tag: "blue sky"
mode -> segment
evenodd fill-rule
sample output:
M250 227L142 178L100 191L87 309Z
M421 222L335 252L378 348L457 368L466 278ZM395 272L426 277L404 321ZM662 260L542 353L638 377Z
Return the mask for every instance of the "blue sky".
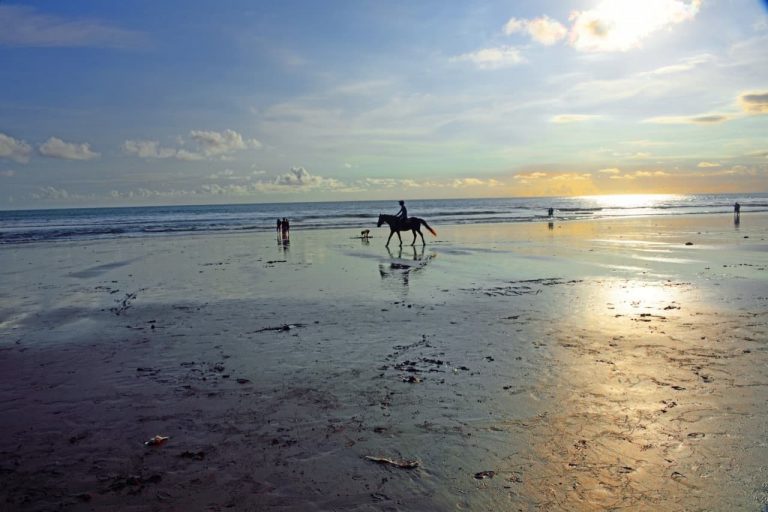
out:
M414 2L410 1L230 1L100 2L76 1L0 2L0 208L119 205L547 195L768 191L768 6L759 0L619 0Z

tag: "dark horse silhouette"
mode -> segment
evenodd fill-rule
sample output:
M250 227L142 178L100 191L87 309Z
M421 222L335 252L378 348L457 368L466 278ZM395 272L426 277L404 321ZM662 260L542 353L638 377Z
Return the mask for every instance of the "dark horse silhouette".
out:
M377 226L380 227L386 222L389 226L391 231L386 244L388 246L393 234L397 234L401 246L402 244L402 239L400 235L400 231L412 231L414 239L411 245L415 245L416 241L416 233L422 238L422 244L425 245L425 241L420 229L422 223L435 237L437 233L422 219L415 217L409 217L406 221L394 215L380 214L378 220Z

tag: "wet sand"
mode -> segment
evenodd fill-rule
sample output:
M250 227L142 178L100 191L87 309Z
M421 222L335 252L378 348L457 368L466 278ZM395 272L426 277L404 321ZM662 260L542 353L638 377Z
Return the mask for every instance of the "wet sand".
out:
M0 246L0 509L5 510L645 510L765 510L768 499L768 373L768 216L743 214L738 228L729 216L676 217L554 223L441 226L426 247L383 247L388 232L373 227L370 241L358 238L359 230L293 231L288 245L269 233ZM154 435L169 436L161 445L145 446Z

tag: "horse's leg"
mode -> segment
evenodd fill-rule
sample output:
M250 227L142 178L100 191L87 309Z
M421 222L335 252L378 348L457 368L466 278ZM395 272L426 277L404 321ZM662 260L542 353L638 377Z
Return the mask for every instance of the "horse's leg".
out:
M419 230L417 230L419 235L420 235L422 241L422 245L425 246L425 241L423 235L423 233ZM415 236L414 238L414 243L415 241Z
M385 247L388 247L393 234L396 232L393 230L391 230L391 231L386 244Z
M416 240L416 235L418 231L417 229L413 229L412 231L413 235L413 240L411 245L414 246L415 246Z
M399 241L399 245L402 246L402 239L400 233L400 231L396 231L396 233L398 237Z

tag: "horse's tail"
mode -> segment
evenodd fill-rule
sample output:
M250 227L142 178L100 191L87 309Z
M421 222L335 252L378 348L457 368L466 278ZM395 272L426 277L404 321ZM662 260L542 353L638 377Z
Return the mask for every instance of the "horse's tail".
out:
M421 222L433 236L437 236L437 232L429 226L425 220L421 219L420 220Z

